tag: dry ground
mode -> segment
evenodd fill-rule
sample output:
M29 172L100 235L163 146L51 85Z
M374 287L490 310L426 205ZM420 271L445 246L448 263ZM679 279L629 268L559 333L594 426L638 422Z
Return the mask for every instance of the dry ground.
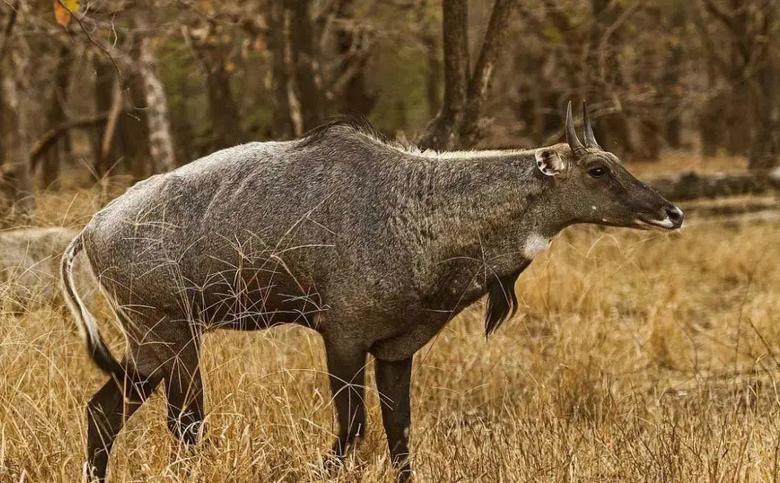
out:
M482 332L482 306L475 306L459 317L416 357L413 379L413 449L418 481L769 481L778 477L780 398L776 381L780 374L780 221L720 222L693 220L681 234L589 229L570 229L522 276L517 288L522 303L518 315L487 341ZM174 445L164 422L164 403L159 393L133 418L116 444L111 470L115 481L319 481L318 462L334 434L322 344L316 335L299 328L284 328L260 333L214 333L206 339L207 439L198 450L187 452ZM0 313L0 481L70 482L79 481L85 436L84 409L86 400L106 378L89 362L69 316L59 309L44 307L19 315ZM339 481L391 481L375 391L368 394L369 426L366 441L340 474L330 477ZM36 224L78 225L97 206L94 195L46 195ZM103 319L104 332L112 325Z

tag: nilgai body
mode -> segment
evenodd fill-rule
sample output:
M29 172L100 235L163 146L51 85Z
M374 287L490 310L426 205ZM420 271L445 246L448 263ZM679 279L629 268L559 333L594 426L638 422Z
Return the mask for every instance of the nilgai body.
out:
M512 313L516 302L513 285L518 276L561 230L577 222L641 228L677 229L682 223L682 211L628 173L615 156L597 146L586 112L584 144L576 135L569 105L565 129L568 142L536 149L445 153L422 152L382 140L369 126L335 122L316 129L298 140L247 144L216 152L171 172L143 180L97 213L67 250L62 267L67 296L81 325L90 356L111 377L88 403L87 468L93 478L104 480L111 445L126 420L164 380L170 431L188 445L200 438L204 411L199 355L203 333L218 328L252 330L292 323L309 327L323 336L339 431L328 461L335 464L364 431L364 369L369 353L375 358L376 381L390 453L400 481L410 478L410 381L413 355L458 313L487 293L486 332L491 332ZM108 296L127 335L127 353L117 362L103 343L95 322L69 283L73 257L83 249Z

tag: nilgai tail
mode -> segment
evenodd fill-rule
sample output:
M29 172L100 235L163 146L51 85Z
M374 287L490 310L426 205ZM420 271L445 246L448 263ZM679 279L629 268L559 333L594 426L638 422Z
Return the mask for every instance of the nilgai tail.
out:
M83 249L81 232L67 247L62 258L60 271L63 287L63 293L67 304L76 319L80 334L86 343L89 356L102 371L121 380L125 374L125 370L119 362L112 355L99 331L94 317L89 311L76 290L73 273L75 258Z

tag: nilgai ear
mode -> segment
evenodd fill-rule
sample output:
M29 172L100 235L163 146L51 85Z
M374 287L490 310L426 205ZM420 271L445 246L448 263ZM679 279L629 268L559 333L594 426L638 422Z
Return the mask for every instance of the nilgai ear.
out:
M535 151L535 158L537 166L542 173L548 176L554 176L563 171L565 167L565 163L558 153L553 150L543 148Z

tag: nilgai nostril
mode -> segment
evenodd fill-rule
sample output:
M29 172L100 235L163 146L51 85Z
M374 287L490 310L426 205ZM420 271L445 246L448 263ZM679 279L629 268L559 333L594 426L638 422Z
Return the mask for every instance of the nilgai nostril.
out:
M436 153L385 141L366 123L334 122L315 129L301 139L284 142L251 143L219 151L166 174L154 176L136 185L96 214L66 251L62 266L65 293L81 326L91 358L111 377L88 403L87 466L93 478L104 479L111 447L125 420L163 383L168 403L168 426L176 437L194 444L202 432L204 402L199 357L203 333L218 328L252 330L292 323L308 327L322 334L339 430L331 454L336 461L365 433L364 393L366 356L375 356L376 381L391 458L402 481L412 474L409 455L411 367L414 354L462 310L487 294L486 334L495 331L518 307L513 285L521 273L561 230L575 222L672 229L669 219L657 220L669 202L630 175L616 157L598 145L586 115L584 143L577 137L569 103L564 130L567 142L528 150ZM116 360L103 342L95 322L73 288L71 270L76 254L84 250L127 333L128 346L122 362Z
M666 209L667 216L671 220L674 225L679 227L683 223L684 215L681 209L675 206Z

